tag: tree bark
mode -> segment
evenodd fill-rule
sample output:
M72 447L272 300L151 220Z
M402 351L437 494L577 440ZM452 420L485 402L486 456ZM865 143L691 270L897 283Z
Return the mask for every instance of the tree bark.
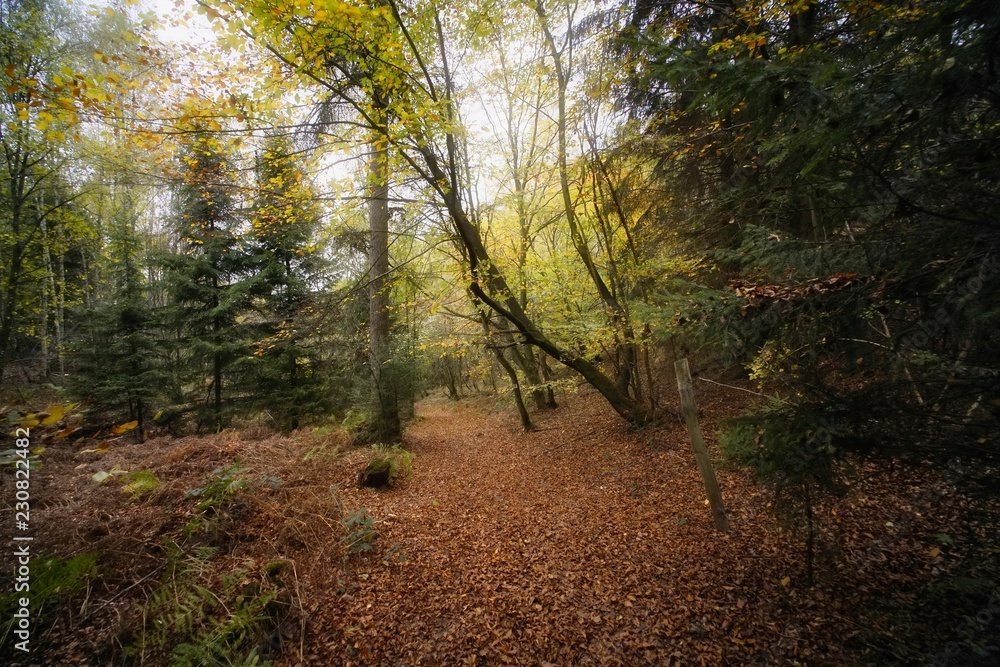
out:
M386 364L390 358L389 293L389 254L388 231L389 218L388 199L388 149L383 140L376 139L371 142L372 153L369 165L370 195L368 215L370 241L369 256L369 358L379 412L381 437L388 442L399 440L401 433L397 396L390 373L386 373Z

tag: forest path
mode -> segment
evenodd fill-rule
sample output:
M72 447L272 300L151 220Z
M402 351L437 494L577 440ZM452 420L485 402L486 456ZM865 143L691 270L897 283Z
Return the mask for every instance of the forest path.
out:
M344 489L347 511L362 506L378 520L375 550L353 560L354 571L343 595L327 597L311 617L312 664L432 665L493 664L635 665L751 663L757 651L745 633L761 634L761 608L745 594L779 588L780 574L766 571L778 546L758 527L765 513L753 486L738 473L721 475L736 533L727 537L713 530L694 462L680 425L636 435L596 397L579 395L558 410L537 416L539 431L522 433L513 414L471 402L425 401L403 440L415 456L412 476L390 491Z

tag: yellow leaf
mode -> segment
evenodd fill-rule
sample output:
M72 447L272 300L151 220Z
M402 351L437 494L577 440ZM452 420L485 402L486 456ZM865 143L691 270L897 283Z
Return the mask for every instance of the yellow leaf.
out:
M111 434L115 435L119 435L129 431L137 427L139 422L135 420L112 427Z
M51 425L60 421L63 417L65 413L65 406L61 405L55 405L48 408L49 416L41 420L40 424L43 426Z

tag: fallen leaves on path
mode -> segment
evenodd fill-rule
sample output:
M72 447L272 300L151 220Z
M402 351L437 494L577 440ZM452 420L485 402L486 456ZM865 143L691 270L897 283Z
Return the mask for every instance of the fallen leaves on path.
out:
M722 473L734 531L729 537L714 530L694 461L678 427L645 434L633 433L592 397L580 397L571 407L539 417L540 430L524 435L507 414L487 414L474 405L437 401L424 404L420 422L408 430L405 445L416 454L413 476L390 493L367 490L346 492L345 503L365 506L378 520L381 549L394 544L404 559L369 557L356 563L354 583L344 595L325 600L312 616L313 664L331 664L334 655L348 664L371 665L468 664L653 665L742 664L811 655L806 637L818 629L775 624L763 615L774 598L788 596L789 573L774 559L782 548L760 492L743 473Z

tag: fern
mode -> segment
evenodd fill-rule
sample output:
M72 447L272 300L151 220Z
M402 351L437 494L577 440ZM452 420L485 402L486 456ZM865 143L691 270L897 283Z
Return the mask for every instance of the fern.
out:
M144 495L153 493L160 485L160 481L151 470L139 470L128 473L125 477L126 483L121 489L129 494L133 500L137 500L143 497Z
M40 617L44 619L46 606L51 602L70 597L84 589L89 581L97 575L97 563L99 554L95 552L85 552L68 559L52 558L39 558L32 561L30 607L32 615L36 615L36 623ZM19 599L26 595L12 590L0 595L0 611L4 619L0 636L0 644L2 646L17 622L13 615L19 606Z
M275 621L273 604L280 590L265 573L273 571L272 565L258 568L255 560L246 560L242 565L223 574L216 580L214 574L218 566L214 561L219 549L212 547L195 547L187 551L174 544L168 546L169 567L164 579L147 601L144 615L147 620L141 636L128 652L133 655L172 647L168 664L174 667L259 666L271 664L261 660L256 645Z

